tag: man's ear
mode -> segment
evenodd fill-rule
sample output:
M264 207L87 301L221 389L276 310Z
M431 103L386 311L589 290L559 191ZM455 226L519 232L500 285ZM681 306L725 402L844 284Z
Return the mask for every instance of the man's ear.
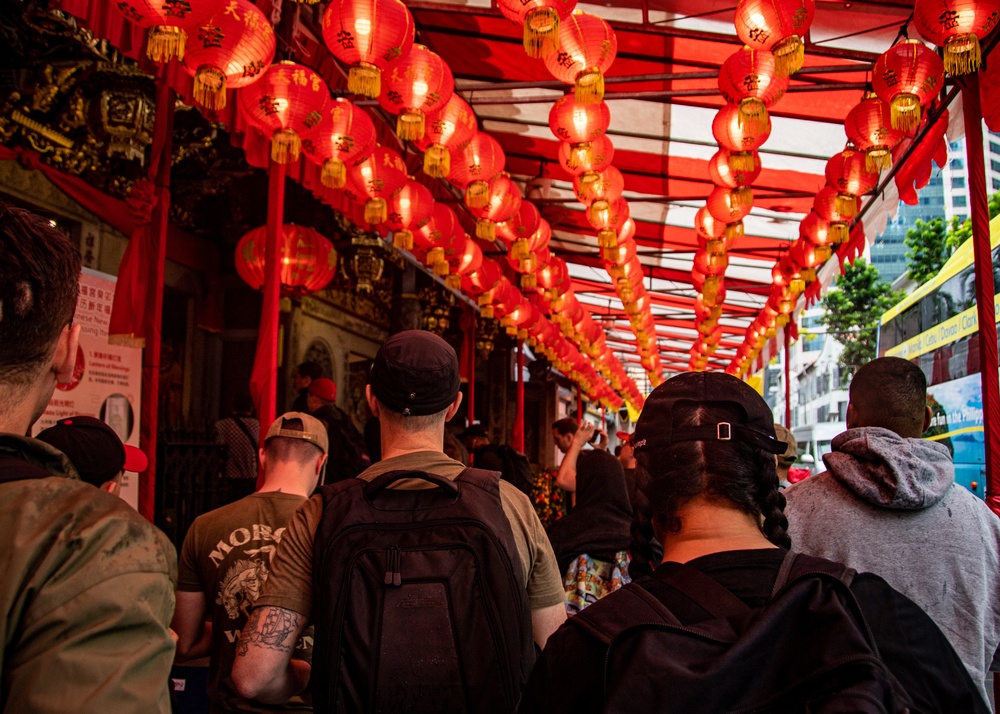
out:
M379 405L377 400L373 394L370 385L366 385L365 392L366 400L374 417L379 418Z
M857 416L856 411L853 405L849 401L846 414L846 424L848 429L852 429L857 427Z
M78 323L64 327L57 340L56 348L53 355L52 367L57 383L64 384L71 381L75 367L81 327Z
M259 468L263 474L266 470L266 453L264 448L258 448Z
M446 413L445 422L450 421L458 411L463 399L463 394L460 390L451 404L448 408Z
M933 417L931 406L927 405L925 406L924 419L923 431L922 433L927 431L930 427Z

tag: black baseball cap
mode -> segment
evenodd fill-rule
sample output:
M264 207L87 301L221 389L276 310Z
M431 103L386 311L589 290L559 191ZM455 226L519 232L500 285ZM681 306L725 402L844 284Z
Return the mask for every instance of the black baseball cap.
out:
M661 446L683 441L738 441L751 444L772 454L783 454L788 446L776 438L772 413L760 395L743 381L729 374L714 372L692 372L678 375L661 384L646 399L634 433L634 448L638 451L655 444ZM681 428L673 428L678 418L676 411L686 412L698 406L712 403L736 407L742 416L736 421Z
M36 438L63 452L70 460L83 480L97 487L116 477L121 471L143 472L148 466L148 459L140 449L123 443L115 431L103 421L91 416L73 416L61 420L38 434Z
M458 359L454 349L442 338L430 332L421 330L411 330L398 333L390 337L377 352L371 371L369 381L374 396L386 407L405 416L429 415L442 411L452 403L460 388L460 380Z

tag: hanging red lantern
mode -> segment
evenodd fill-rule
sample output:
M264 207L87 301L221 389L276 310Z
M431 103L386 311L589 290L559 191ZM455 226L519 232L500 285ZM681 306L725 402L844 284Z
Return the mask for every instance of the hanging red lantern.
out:
M382 89L378 101L383 108L397 116L397 135L403 140L417 140L423 138L425 130L425 117L443 108L454 94L454 82L451 70L444 60L422 44L414 43L409 53L387 67L388 78L382 82Z
M835 187L825 186L816 195L813 206L813 210L825 219L833 223L840 223L849 224L852 219L857 216L860 209L860 198L851 195L849 200L844 199L845 194L840 194Z
M605 134L610 122L610 111L605 102L601 101L596 103L584 104L578 102L572 93L566 95L555 102L550 110L549 119L549 127L558 139L571 144L568 163L571 168L593 163L593 142Z
M495 240L496 230L496 225L509 220L515 216L520 208L522 201L521 191L506 173L502 173L490 184L490 192L488 204L481 208L470 208L470 213L477 218L476 236L489 241Z
M845 225L832 223L813 210L804 217L800 223L799 230L799 236L816 245L838 244L846 241L849 235Z
M575 194L581 202L588 206L588 216L591 210L600 211L606 210L611 201L621 197L624 190L624 179L620 171L612 165L597 174L594 180L587 181L584 174L575 177L573 183Z
M904 133L892 128L890 106L872 93L868 93L862 101L849 112L845 122L845 131L848 138L858 149L864 151L866 158L866 168L873 172L890 168L892 163L891 150L902 140Z
M409 177L403 187L389 199L386 227L393 231L393 246L408 250L413 249L413 231L422 228L431 218L435 202L432 195L427 187Z
M304 133L301 138L302 149L308 157L322 166L321 180L324 185L332 189L342 189L346 182L347 168L369 157L376 146L376 133L374 125L367 113L344 98L338 97L332 100L323 118L315 128Z
M693 266L695 270L707 276L718 275L723 275L728 267L728 258L727 254L715 255L701 251L697 251L693 260Z
M112 5L132 23L147 30L147 57L156 62L166 62L175 57L183 61L188 31L194 30L211 12L214 8L212 3L183 0L120 0Z
M307 67L291 62L283 61L268 68L261 80L245 88L239 95L239 107L249 122L271 138L271 156L274 161L284 164L298 159L300 148L300 134L309 132L321 123L331 99L329 91L323 79L315 72Z
M460 290L461 282L463 276L478 269L484 260L482 251L473 239L465 237L464 243L461 244L459 249L446 256L451 273L446 278L446 285L455 290Z
M751 49L744 47L735 52L723 63L718 76L718 88L727 102L738 105L739 109L737 116L741 127L748 126L751 131L761 132L769 129L768 107L779 100L787 90L789 81L787 76L777 76L775 70L775 60L770 52Z
M611 247L606 247L602 249L602 257L608 264L616 266L623 266L637 256L637 245L634 240L629 239L625 240L619 237L617 246Z
M248 86L261 79L274 58L276 47L276 38L268 17L249 0L230 0L223 10L220 4L214 4L216 11L206 17L198 24L196 35L187 42L183 59L184 70L193 77L193 99L210 110L222 110L226 105L226 91Z
M789 258L797 264L804 268L816 268L820 266L832 257L832 248L829 244L817 245L807 240L801 238L794 242L788 253Z
M545 66L554 77L573 86L577 101L583 104L599 103L604 97L604 73L609 69L615 58L617 50L617 39L613 30L607 22L598 16L576 10L559 25L557 49L544 58Z
M487 133L479 132L461 149L451 149L451 170L448 175L448 181L465 191L465 204L471 208L481 208L486 206L489 200L490 183L502 172L506 159L503 151L498 142Z
M764 144L770 135L771 127L769 118L766 128L762 130L741 121L739 107L732 104L726 104L720 109L713 121L712 130L714 137L721 147L729 151L729 166L734 171L752 171L758 159L754 157L753 152Z
M424 225L414 232L415 253L425 252L425 264L434 268L437 274L443 276L448 274L449 269L445 254L446 249L459 244L466 237L460 223L454 211L444 203L436 202L433 207L431 218Z
M508 243L508 253L519 259L528 251L528 241L541 225L541 217L537 208L531 202L523 200L514 216L504 223L498 224L497 231L502 238Z
M450 149L458 150L465 147L477 132L477 119L470 106L457 94L453 94L446 104L437 112L428 116L425 125L424 137L415 141L416 146L424 152L424 171L427 175L437 178L446 178L451 170Z
M937 54L916 40L907 40L892 47L881 55L875 63L872 73L872 86L878 97L890 105L892 125L897 130L908 132L918 128L922 117L922 107L929 103L942 89L944 82L944 66Z
M280 282L283 290L297 296L322 289L332 280L336 272L337 254L331 242L315 230L292 224L284 224L279 235L280 251ZM258 290L263 288L265 280L266 225L246 233L236 246L235 265L238 275L251 287Z
M349 66L348 91L377 99L381 91L381 73L391 62L409 54L414 38L414 24L408 9L400 0L331 0L323 18L322 33L326 45L337 58Z
M569 16L577 4L576 0L498 0L499 7L504 16L524 27L523 43L526 54L533 58L543 58L557 50L560 21Z
M980 40L990 33L1000 20L1000 0L916 0L913 12L914 23L921 36L944 50L944 68L951 75L962 75L978 71L981 65Z
M721 239L725 235L726 223L717 219L712 215L707 206L703 206L696 212L694 223L696 233L700 241L708 241Z
M597 180L600 172L611 166L614 154L614 148L610 139L603 135L591 142L591 149L582 156L574 150L573 145L566 142L560 142L558 153L558 159L561 166L568 174L574 177L580 176L580 186L585 186ZM571 159L574 165L570 165Z
M800 69L804 61L804 45L803 40L813 20L815 12L814 0L739 0L734 21L738 37L744 44L753 49L769 51L775 56L777 74L787 77Z
M856 197L869 193L875 189L880 174L869 170L866 166L865 153L856 150L853 146L848 146L845 150L835 155L828 160L825 171L827 183L838 191L838 210L845 213L849 211L852 205L856 205Z
M364 220L371 224L379 224L385 222L388 216L388 199L407 183L406 166L397 152L377 145L371 156L348 170L348 184L359 196L366 197Z
M740 221L749 214L752 206L752 192L749 201L734 197L734 189L722 187L716 187L711 192L706 203L708 210L714 218L729 225Z
M709 175L716 186L730 188L732 200L738 204L745 205L752 205L753 195L749 187L758 176L761 168L759 155L756 151L752 152L755 166L751 171L735 171L730 168L729 163L732 154L728 150L720 149L709 161Z
M597 230L598 243L599 247L612 247L617 245L618 233L630 216L630 208L626 199L618 198L608 203L607 208L595 208L599 202L595 201L587 211L587 218L592 227Z

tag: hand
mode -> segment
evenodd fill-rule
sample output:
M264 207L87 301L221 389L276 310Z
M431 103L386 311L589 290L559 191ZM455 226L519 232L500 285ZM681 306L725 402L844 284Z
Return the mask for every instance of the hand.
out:
M574 439L581 448L590 441L594 434L596 429L595 425L585 420L580 426L574 436Z
M607 450L609 442L609 438L607 432L602 429L596 432L599 436L593 443L594 448L597 449Z

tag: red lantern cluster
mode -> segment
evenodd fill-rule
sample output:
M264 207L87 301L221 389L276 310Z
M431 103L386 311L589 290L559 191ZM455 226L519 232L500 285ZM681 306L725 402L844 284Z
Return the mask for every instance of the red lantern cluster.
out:
M177 0L121 0L112 5L131 22L140 27L147 29L147 56L155 62L166 62L174 58L183 59L188 33L196 30L197 26L214 10L213 4L208 2L177 2Z
M337 254L331 242L315 230L292 224L284 224L279 235L280 251L280 282L283 290L294 295L299 295L323 289L333 278L336 272ZM238 274L251 288L262 290L265 280L266 225L246 233L238 243L235 254L235 266Z
M447 178L451 169L450 152L462 150L477 133L477 124L476 117L470 106L458 95L454 94L440 110L428 117L425 123L424 136L415 142L418 148L425 152L424 159L424 172L435 178Z

